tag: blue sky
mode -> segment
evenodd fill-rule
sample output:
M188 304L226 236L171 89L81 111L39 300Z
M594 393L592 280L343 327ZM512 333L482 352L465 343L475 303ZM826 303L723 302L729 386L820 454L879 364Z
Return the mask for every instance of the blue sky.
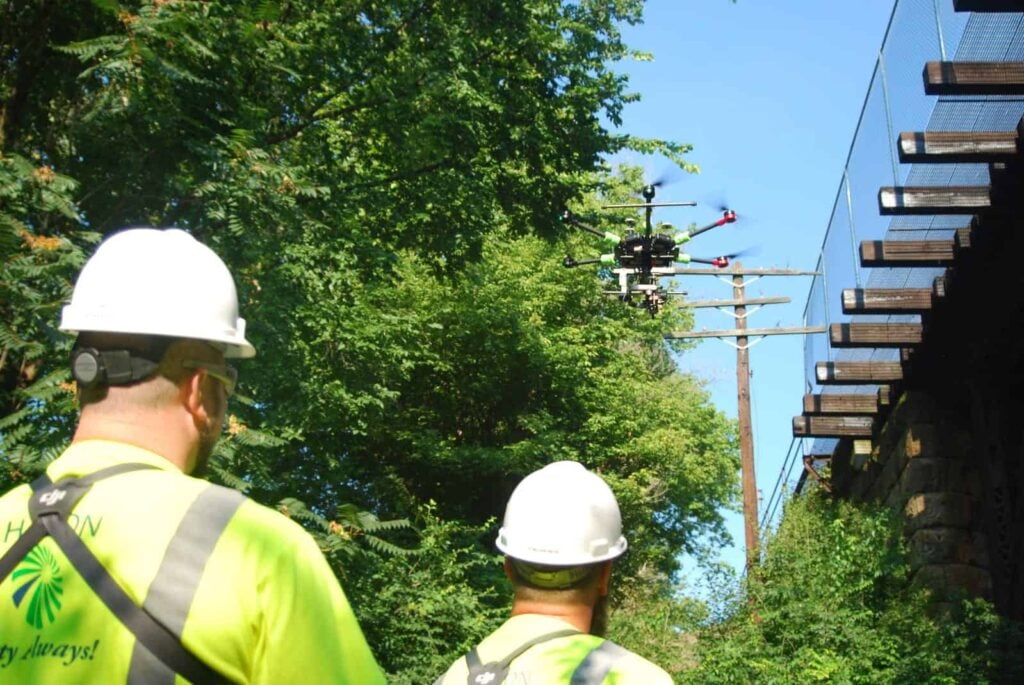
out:
M695 256L713 256L756 245L759 253L743 258L744 266L783 267L813 270L836 195L847 154L894 1L890 0L843 2L819 0L653 0L647 3L644 24L624 30L627 45L654 54L654 62L631 62L622 66L642 101L626 106L622 131L641 136L665 138L694 145L688 159L702 167L699 176L680 174L677 182L659 190L658 200L669 201L726 199L741 219L735 224L697 237L688 247ZM758 489L768 499L791 441L792 416L800 414L803 391L802 336L774 336L763 339L750 351L753 425ZM736 417L735 349L710 338L679 359L682 368L705 379L715 405L730 417ZM748 296L791 296L791 304L767 306L748 318L748 327L801 326L810 277L769 277L747 287ZM714 277L682 277L679 282L693 300L731 298L731 288ZM660 210L654 217L683 228L693 222L703 225L721 216L711 205L697 208ZM721 551L724 560L738 570L743 566L743 528L740 514L728 515L734 547ZM697 311L696 330L734 328L732 318L714 309ZM614 160L642 165L652 179L671 166L665 159L626 154Z

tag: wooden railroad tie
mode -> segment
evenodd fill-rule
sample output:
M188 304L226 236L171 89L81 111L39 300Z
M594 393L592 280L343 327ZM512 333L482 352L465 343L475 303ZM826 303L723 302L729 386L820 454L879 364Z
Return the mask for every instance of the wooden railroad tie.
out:
M862 241L860 247L860 265L868 267L945 266L954 261L959 251L971 248L972 232L978 223L974 217L970 226L955 229L954 237L948 239L926 240L880 240Z
M892 216L944 214L974 214L992 207L991 192L990 186L898 186L896 187L882 187L879 191L878 200L880 213L884 216Z
M890 289L878 288L876 289L843 289L842 294L842 308L844 314L905 314L926 311L932 309L934 293L932 288L898 288Z
M831 393L805 394L803 398L803 415L829 415L833 414L846 415L873 415L878 413L880 409L879 396L877 392L871 393Z
M1018 135L1016 131L1007 132L902 132L899 136L898 143L899 159L901 163L985 163L1014 161L1018 154Z
M817 362L815 366L816 379L819 384L848 385L857 385L890 383L902 380L903 376L902 364L898 361L884 362L837 361L835 362Z
M918 266L935 266L949 264L955 257L955 242L951 239L946 240L912 240L884 241L880 240L862 241L860 247L860 258L862 266L869 267Z
M875 418L870 416L801 416L793 417L793 437L847 437L862 438L871 437L874 432Z
M1017 12L1021 9L1019 0L953 0L954 10L958 12Z
M926 63L923 75L926 94L943 96L970 95L1017 95L1024 94L1024 62L967 62L931 61Z
M923 326L918 323L844 323L830 325L830 344L836 348L885 347L906 347L920 344L923 339Z

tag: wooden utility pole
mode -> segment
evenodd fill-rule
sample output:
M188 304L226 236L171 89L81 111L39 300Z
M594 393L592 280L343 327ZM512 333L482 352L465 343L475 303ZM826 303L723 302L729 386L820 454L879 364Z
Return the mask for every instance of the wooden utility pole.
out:
M749 348L767 335L821 333L827 329L823 326L784 328L748 329L746 318L762 305L788 303L789 297L746 298L745 287L762 276L786 276L817 275L817 273L785 269L745 269L735 261L730 269L676 269L675 274L730 276L733 292L733 300L713 300L692 302L685 305L694 308L713 307L718 308L733 307L732 315L736 322L736 328L728 330L671 333L665 336L670 339L690 339L710 337L736 339L736 343L729 343L737 350L737 386L738 414L746 556L746 566L748 573L754 570L759 562L758 499L756 481L750 396ZM746 305L756 305L756 309L748 313ZM749 337L758 337L754 344L749 342ZM743 279L748 275L757 277L749 281Z
M750 398L749 349L746 319L746 304L737 304L734 308L737 332L736 341L737 363L737 401L740 445L742 488L747 566L748 574L759 558L758 507L758 499L754 466L753 441ZM745 298L743 275L735 274L732 278L734 299L742 303Z

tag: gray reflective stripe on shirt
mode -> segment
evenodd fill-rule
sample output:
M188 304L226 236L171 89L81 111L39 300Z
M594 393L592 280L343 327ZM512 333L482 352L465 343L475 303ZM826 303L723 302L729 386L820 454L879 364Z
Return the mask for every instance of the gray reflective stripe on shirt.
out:
M161 564L147 594L143 608L169 630L180 638L207 561L227 525L246 498L234 490L211 485L202 491L189 507L167 547ZM136 641L132 654L127 685L173 685L176 674Z
M605 678L617 661L628 653L626 649L609 641L605 641L591 651L575 670L570 682L571 685L598 685L603 682Z

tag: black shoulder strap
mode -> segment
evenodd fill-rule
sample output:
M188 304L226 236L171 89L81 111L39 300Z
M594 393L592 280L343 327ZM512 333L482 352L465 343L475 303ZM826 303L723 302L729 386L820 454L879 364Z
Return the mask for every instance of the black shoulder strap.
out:
M33 515L33 521L29 528L23 533L0 559L0 582L4 581L13 570L22 560L48 533L41 523ZM156 467L143 464L120 464L77 479L76 481L87 486L101 479L130 471L145 469ZM33 493L33 499L42 491L52 486L53 482L45 472L30 484ZM79 495L84 494L85 490Z
M499 661L482 664L476 648L471 649L465 656L469 671L467 679L467 685L497 685L506 679L511 662L536 645L550 640L582 633L578 630L572 629L564 629L535 637L521 645L515 650Z
M96 481L123 473L156 467L143 464L120 464L83 477L63 480L36 488L33 483L34 492L29 507L34 521L28 530L0 560L0 582L4 579L17 563L46 535L51 536L77 571L104 603L152 654L169 667L196 685L227 683L225 679L187 650L177 637L135 602L121 587L67 522L67 518L74 506Z

